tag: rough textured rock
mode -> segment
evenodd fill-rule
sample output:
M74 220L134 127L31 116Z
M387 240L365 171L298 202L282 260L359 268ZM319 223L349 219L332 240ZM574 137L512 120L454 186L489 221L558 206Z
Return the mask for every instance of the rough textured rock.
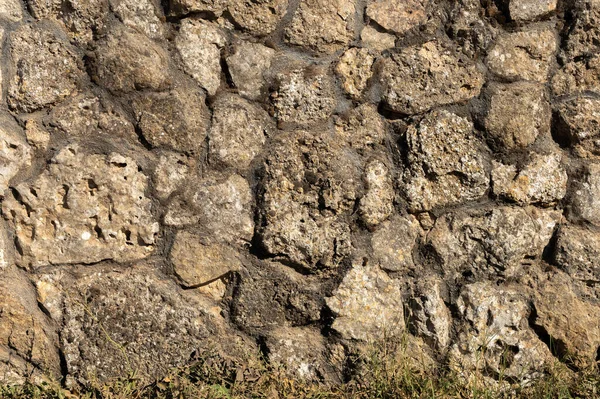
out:
M410 301L410 327L415 331L417 336L421 336L431 347L442 350L446 349L451 344L452 315L444 302L449 300L447 290L443 282L438 278L433 278L429 277L422 280L417 283L417 288L415 294Z
M75 49L69 45L56 25L47 22L30 25L24 25L10 34L9 43L12 67L14 71L13 75L8 77L8 103L11 108L20 112L31 112L56 103L75 92L79 81L82 77L81 69L82 65L81 57Z
M509 9L510 18L515 21L529 21L546 15L556 10L557 4L557 0L510 0L508 7Z
M588 227L566 224L560 226L557 235L554 256L554 262L563 270L574 279L586 282L593 282L597 283L600 279L600 235L598 230Z
M0 4L0 16L14 22L21 20L23 16L23 10L20 1L16 0L3 0Z
M333 83L330 77L326 75L325 70L319 67L306 67L308 68L294 70L289 73L283 74L278 77L279 81L278 89L274 96L275 117L281 122L287 122L301 124L307 124L320 122L328 118L333 112L337 102L335 96Z
M332 297L326 298L327 305L336 315L332 328L341 334L343 338L367 341L387 337L399 336L404 329L404 320L402 296L399 282L390 278L375 265L363 264L362 258L354 261L352 269L347 273L339 287L335 290Z
M129 92L146 89L157 91L164 90L170 85L169 70L169 58L166 51L161 47L144 35L133 29L121 24L116 24L110 30L107 36L99 41L95 52L94 69L94 80L112 92Z
M186 155L171 152L166 152L161 154L153 174L154 189L157 197L161 200L165 200L174 192L181 187L191 173L191 164L193 164Z
M213 116L212 125L209 136L209 154L211 161L242 170L247 169L255 156L261 152L268 136L273 128L272 123L266 111L247 101L235 95L227 95L218 98L213 105Z
M368 49L352 48L345 52L342 56L336 68L336 72L343 78L343 88L352 98L358 98L366 88L368 80L372 77L372 67L375 59Z
M581 219L598 226L600 225L600 164L590 163L585 166L582 175L574 185L573 191L570 197L571 207L571 211L568 215L573 219Z
M412 114L425 112L438 105L445 105L458 102L462 102L478 95L484 82L484 76L477 66L468 60L461 60L454 51L438 41L431 41L419 46L413 46L407 47L385 59L382 68L381 80L384 87L384 99L387 105L391 110L405 114Z
M448 213L438 219L427 237L428 243L447 279L456 279L466 276L473 276L477 278L497 276L517 276L523 273L523 265L541 257L553 234L555 225L560 221L560 213L552 210L543 210L533 207L517 208L505 207L473 209Z
M549 27L541 26L538 28L511 33L505 33L499 36L493 47L490 49L487 61L488 68L495 74L502 78L512 81L521 80L529 80L541 82L547 82L553 58L558 48L556 32Z
M164 35L164 29L160 18L164 18L161 8L157 8L154 0L110 0L110 5L112 10L125 25L135 28L141 31L150 38L155 39L161 39Z
M241 42L234 47L234 53L227 57L227 64L231 78L240 95L252 99L256 99L260 97L263 88L265 84L264 74L270 68L272 60L275 55L276 51L259 43Z
M561 165L562 156L558 153L545 155L533 153L527 163L519 169L514 165L506 165L499 163L494 163L492 174L492 185L494 194L515 202L527 204L536 203L547 205L555 203L563 198L567 191L567 173Z
M376 51L383 51L394 47L395 45L396 38L394 35L382 32L380 32L376 29L371 26L367 25L363 29L360 36L363 43L366 47L372 49Z
M138 170L135 160L116 153L107 155L87 154L78 145L70 145L61 150L53 159L46 170L35 180L17 185L12 196L3 201L3 214L15 232L21 265L35 268L42 266L60 264L93 263L108 259L125 262L143 258L152 253L159 227L151 212L151 201L144 195L147 188L147 177Z
M354 30L356 7L355 0L302 0L290 24L285 31L285 38L288 43L319 52L335 52L347 45L354 37Z
M476 136L471 122L464 118L447 111L434 111L421 120L419 124L410 126L406 134L408 150L408 167L405 173L405 191L409 204L410 209L416 211L425 211L438 207L456 204L477 199L484 195L488 187L488 175L485 165L485 156L482 150L483 146Z
M279 22L287 10L288 6L288 0L262 0L258 1L252 0L237 0L230 3L228 8L235 23L239 25L245 30L256 35L266 35L275 30Z
M365 152L384 143L387 135L385 122L374 106L370 104L365 104L353 109L345 115L336 119L335 124L335 134L342 140L347 143L353 148L360 152Z
M4 197L9 186L10 180L22 169L31 166L32 158L32 151L23 134L22 130L16 122L7 114L1 112L0 117L0 198Z
M175 273L185 286L190 287L204 285L218 279L230 272L238 270L241 266L241 262L237 256L237 252L224 245L216 243L211 243L209 239L198 236L184 231L179 231L176 236L170 252L170 257Z
M372 228L384 221L391 215L394 209L393 204L395 195L389 170L385 164L379 160L373 160L366 165L364 178L366 186L366 193L360 200L359 207L359 211L361 218L365 225Z
M366 9L366 15L373 21L385 29L398 34L403 34L425 22L427 18L427 8L429 1L413 0L404 1L400 0L370 0Z
M487 88L485 93L487 110L484 120L484 124L489 136L489 140L496 148L509 150L526 147L534 142L539 135L547 135L550 131L551 112L544 87L533 83L519 82L511 84L492 84Z
M227 0L169 0L169 8L172 14L180 16L196 12L211 12L217 15L221 15L226 8L227 4Z
M137 120L137 125L147 143L154 147L162 147L190 154L195 154L199 153L204 144L210 122L210 113L205 104L205 98L201 91L193 86L182 85L174 88L168 92L156 93L144 93L137 96L133 99L132 104Z
M559 104L556 114L555 135L563 144L570 145L574 150L575 154L581 157L595 157L600 155L600 141L596 138L600 129L600 100L592 97L576 97Z
M388 271L405 272L413 270L416 266L413 259L413 252L416 247L417 241L422 234L422 230L418 222L414 216L404 217L397 216L381 224L378 229L374 232L371 239L371 243L373 250L373 257L375 261L378 261L381 268Z
M181 26L175 42L176 47L182 58L185 70L192 77L211 95L215 94L220 85L221 74L220 55L221 48L225 46L227 39L224 32L218 25L198 19L191 19L189 18L182 21Z

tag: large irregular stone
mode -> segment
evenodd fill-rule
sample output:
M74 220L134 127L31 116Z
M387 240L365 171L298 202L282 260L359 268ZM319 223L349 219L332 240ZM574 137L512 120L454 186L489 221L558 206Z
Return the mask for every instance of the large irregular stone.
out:
M10 107L19 112L32 112L59 102L76 91L79 82L83 77L81 56L68 43L62 35L59 28L49 22L24 25L10 34L9 43L11 62L14 73L9 79L7 100Z
M449 299L447 289L442 281L436 277L429 277L418 280L415 292L410 301L410 328L415 331L416 335L421 337L433 348L440 350L444 350L451 344L451 332L453 323L451 314L445 303Z
M174 269L175 273L182 283L187 287L204 285L220 278L233 271L239 270L241 263L238 252L224 245L210 242L210 239L206 238L184 231L177 232L177 234L170 252L170 259Z
M428 246L432 251L449 281L471 276L475 278L499 276L511 277L520 275L523 265L541 257L553 234L555 225L560 221L561 213L553 210L543 210L533 207L519 208L505 207L489 207L461 210L446 214L436 220L434 227L427 236Z
M135 370L138 376L145 380L163 377L174 367L182 366L191 361L192 353L213 350L232 358L242 343L240 338L227 329L223 320L206 312L210 305L194 290L182 290L170 279L161 276L149 266L136 266L126 270L74 271L76 278L63 278L53 280L61 289L58 293L61 297L53 299L61 302L64 310L61 336L68 385L93 381L103 382L126 375ZM70 295L63 295L66 290Z
M518 169L515 165L505 165L496 161L492 172L492 187L495 195L523 204L537 203L543 205L549 205L561 200L566 195L568 175L561 165L562 159L560 153L544 154L531 153L528 162Z
M266 111L237 96L228 94L220 97L212 104L213 112L212 125L209 136L209 155L212 162L235 168L239 170L244 170L248 168L254 157L262 151L268 134L273 130L272 122Z
M375 341L401 335L404 329L403 299L399 281L391 279L387 274L379 269L377 265L363 264L363 259L358 259L353 262L353 267L348 272L340 285L333 293L331 297L326 298L327 306L337 315L331 327L345 339L353 339L365 341Z
M578 298L567 275L560 273L547 275L547 281L542 282L541 286L536 289L533 302L535 309L535 316L532 323L542 330L549 340L548 344L560 360L582 367L587 367L597 359L597 352L600 345L600 306L596 303L591 303Z
M572 18L563 48L565 57L571 61L577 58L586 58L592 56L597 53L600 48L600 41L599 43L600 33L599 25L600 19L600 8L598 2L594 0L581 0L571 3L572 7L570 11Z
M457 342L453 344L449 355L451 367L459 373L471 374L475 371L485 375L515 379L520 382L526 382L541 376L545 365L551 364L552 356L547 347L528 326L529 309L528 298L524 295L522 287L498 286L489 282L478 282L464 287L457 301L458 312L463 321L459 330Z
M161 200L165 200L174 192L182 187L184 183L190 175L195 163L186 156L182 154L171 152L163 152L160 155L153 174L153 186L156 196Z
M424 211L439 207L458 204L467 201L476 200L484 195L488 187L488 174L486 170L485 157L482 151L483 146L475 135L472 123L465 118L444 110L430 113L416 125L411 125L407 131L408 157L408 167L405 173L405 187L410 209L414 211Z
M335 119L335 133L338 137L360 153L363 153L378 146L383 144L386 138L386 125L384 120L377 111L377 107L371 104L362 104L346 114Z
M385 29L401 35L427 21L427 12L426 8L429 4L429 0L369 0L366 10L366 15L373 21Z
M314 276L301 275L291 268L276 262L264 261L257 265L243 268L239 272L239 276L236 282L236 294L232 299L231 316L234 323L245 331L253 334L260 333L283 326L301 326L317 322L321 317L321 312L324 305L323 293L324 289L322 282Z
M597 137L600 132L600 100L592 97L577 97L565 101L559 104L556 114L555 134L560 141L564 144L569 145L574 149L574 153L581 157L593 157L600 156L600 142Z
M477 66L467 59L462 59L449 48L439 42L431 41L421 45L407 47L383 60L381 78L384 89L383 97L388 108L396 112L407 114L413 114L425 112L436 106L466 101L478 95L484 82L484 76Z
M161 20L164 16L162 14L162 10L158 8L153 0L110 0L111 9L124 24L141 31L150 38L155 39L161 39L164 35L164 29Z
M359 98L365 89L368 81L371 77L373 73L372 68L375 58L368 49L360 48L352 48L344 53L336 67L336 72L342 77L343 81L342 86L345 92L349 94L353 98Z
M354 37L354 29L356 13L356 0L302 0L289 26L285 30L285 40L292 45L297 45L315 51L326 53L338 51L347 45Z
M394 202L395 194L389 169L382 161L376 159L371 161L366 165L364 178L367 191L365 195L360 199L359 206L359 213L363 222L368 228L373 228L388 218L392 213L394 209Z
M380 267L385 270L390 271L406 273L415 269L415 264L413 258L413 252L418 240L423 233L419 223L414 216L403 217L397 216L393 216L389 221L383 222L372 236L371 240L371 244L373 251L373 257L375 261L379 262Z
M61 378L61 366L58 348L58 338L47 318L38 307L35 296L30 283L26 278L16 272L4 273L0 283L0 384L6 385L23 384L27 381L40 384L44 381Z
M11 116L5 113L0 113L0 198L3 198L9 186L10 180L22 169L30 166L32 161L32 151L23 134L22 130L16 122L12 120Z
M210 113L205 103L205 97L201 91L193 86L182 84L167 92L155 93L144 93L137 96L133 99L132 104L137 120L137 124L145 140L153 147L163 147L189 154L198 154L204 145L210 123Z
M94 70L93 79L99 84L114 93L124 93L146 89L157 91L164 90L171 84L169 70L168 54L163 48L143 34L122 24L114 24L107 35L98 41L94 59Z
M280 74L278 77L279 82L278 89L274 96L274 100L275 116L279 122L287 122L301 124L307 124L319 122L326 120L333 112L336 106L336 101L333 82L324 69L320 67L311 67L303 69L297 69L288 73Z
M341 376L342 364L336 360L328 349L323 335L313 329L306 327L291 328L283 327L270 332L265 343L268 349L268 359L270 364L283 369L292 377L303 381L324 382L330 383L334 382L341 383ZM343 353L343 347L337 348Z
M557 6L557 0L510 0L508 6L510 18L515 21L530 21L544 16L556 10Z
M596 53L565 64L560 70L556 72L552 79L552 87L553 93L557 96L563 96L574 95L586 92L600 93L600 55Z
M215 24L199 19L194 19L188 18L182 21L180 29L175 42L176 47L182 58L185 71L191 76L211 95L215 94L220 85L221 75L220 52L225 45L227 41L225 34L222 29Z
M322 134L297 131L279 135L265 163L264 191L262 197L262 211L263 225L260 230L260 236L263 247L272 255L285 256L290 261L312 271L325 267L334 267L348 254L350 246L349 227L346 220L343 216L352 210L360 189L361 163L353 153L328 137L327 132Z
M258 43L242 42L234 46L234 53L226 58L226 60L231 78L240 95L252 99L260 98L262 90L265 85L264 73L270 68L272 60L275 55L275 50Z
M380 32L372 26L368 25L363 28L360 36L363 44L366 47L379 52L392 48L395 46L396 37L390 33Z
M206 175L203 179L193 184L188 184L185 191L171 201L164 219L165 224L175 226L184 226L197 225L217 241L246 244L251 241L254 231L254 221L252 212L253 196L248 182L242 177L236 174L227 175L218 173L212 173Z
M548 135L550 131L551 111L544 86L527 82L519 82L510 84L491 84L485 91L486 113L484 120L484 124L488 134L488 138L495 148L508 150L526 147L534 142L539 135Z
M276 29L279 22L286 12L288 7L288 0L235 0L229 2L229 11L234 21L245 30L256 35L267 35Z
M147 179L133 159L114 153L107 155L87 154L77 145L69 145L61 150L53 159L46 170L32 182L24 182L15 187L14 195L3 202L3 214L15 231L17 248L20 253L18 264L34 268L48 265L78 263L93 263L108 259L125 262L146 257L152 253L159 227L151 212L151 202L145 195Z
M555 31L549 27L542 26L529 30L499 35L488 54L487 65L492 72L500 77L511 81L522 80L530 80L545 83L548 79L548 75L552 64L552 60L558 48L557 35Z
M570 198L571 211L569 217L575 220L583 220L600 227L600 164L595 163L591 163L585 165L579 178L575 183Z
M594 228L569 224L560 225L557 235L554 255L554 262L572 278L578 280L596 285L600 282L600 233Z
M489 18L491 13L482 6L484 4L479 0L457 0L452 3L449 13L447 32L452 39L460 45L463 52L471 57L480 57L485 54L496 37L498 33L499 29L495 26L493 18Z
M12 22L16 22L21 20L23 16L23 11L21 3L19 0L2 0L0 3L0 18L5 18Z

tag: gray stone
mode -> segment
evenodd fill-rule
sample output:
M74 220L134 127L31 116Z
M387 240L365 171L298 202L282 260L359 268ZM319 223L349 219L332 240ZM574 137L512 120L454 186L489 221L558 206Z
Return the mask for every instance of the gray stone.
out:
M135 28L141 31L150 38L155 39L161 39L164 35L164 30L161 19L164 19L161 9L156 7L154 0L110 0L110 5L112 10L125 25Z
M421 278L417 283L416 291L410 302L411 313L410 316L410 324L416 335L421 337L433 348L444 351L451 343L451 334L453 323L451 314L445 303L444 299L448 300L446 289L442 280L436 277Z
M557 4L557 0L510 0L508 7L509 7L510 19L517 21L530 21L544 16L556 10Z
M192 174L192 170L195 166L195 162L182 154L171 152L163 152L160 156L153 174L154 191L157 197L161 200L166 200L172 193L181 188L188 177Z
M391 215L394 209L394 202L395 194L389 169L382 161L374 159L366 164L364 178L367 192L360 200L359 205L359 213L363 222L367 227L372 228L384 221Z
M227 58L227 63L232 80L240 95L252 99L260 98L262 90L265 85L264 73L270 68L272 60L275 55L275 50L258 43L242 42L234 46L234 53Z
M596 285L600 282L600 234L595 228L568 224L564 224L560 226L557 235L554 255L554 262L572 278L578 280Z
M418 239L424 234L417 220L414 216L403 217L397 216L393 216L390 220L383 222L373 234L371 240L371 245L373 249L373 259L378 262L381 268L388 271L401 272L405 273L414 270L416 266L413 259L413 252L417 244Z
M565 101L559 104L557 108L557 122L555 132L559 139L573 148L575 155L586 158L600 156L600 141L597 136L600 131L600 100L592 97L576 97Z
M574 185L573 190L570 195L571 212L569 213L569 217L576 220L581 219L600 227L600 164L594 163L585 164L581 175Z

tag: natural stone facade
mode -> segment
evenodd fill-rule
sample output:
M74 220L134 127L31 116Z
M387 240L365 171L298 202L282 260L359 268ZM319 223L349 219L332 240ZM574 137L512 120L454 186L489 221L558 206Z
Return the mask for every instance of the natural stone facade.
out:
M503 1L447 0L0 0L0 384L61 378L70 386L106 380L134 371L147 380L189 362L205 350L235 362L262 349L265 360L288 371L291 377L336 384L356 371L350 360L370 341L405 338L412 356L495 384L501 377L517 385L541 376L555 360L576 369L598 360L600 341L600 3L596 0L509 0Z

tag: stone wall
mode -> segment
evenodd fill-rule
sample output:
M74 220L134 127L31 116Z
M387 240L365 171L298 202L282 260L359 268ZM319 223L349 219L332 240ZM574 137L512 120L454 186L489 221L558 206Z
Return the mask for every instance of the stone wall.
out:
M369 341L402 337L415 361L447 365L489 379L531 380L557 360L576 370L600 357L600 2L593 0L297 0L69 0L0 0L0 384L63 377L69 386L119 377L135 369L141 377L157 377L206 353L236 361L259 352L298 378L335 383L352 374L347 359Z

